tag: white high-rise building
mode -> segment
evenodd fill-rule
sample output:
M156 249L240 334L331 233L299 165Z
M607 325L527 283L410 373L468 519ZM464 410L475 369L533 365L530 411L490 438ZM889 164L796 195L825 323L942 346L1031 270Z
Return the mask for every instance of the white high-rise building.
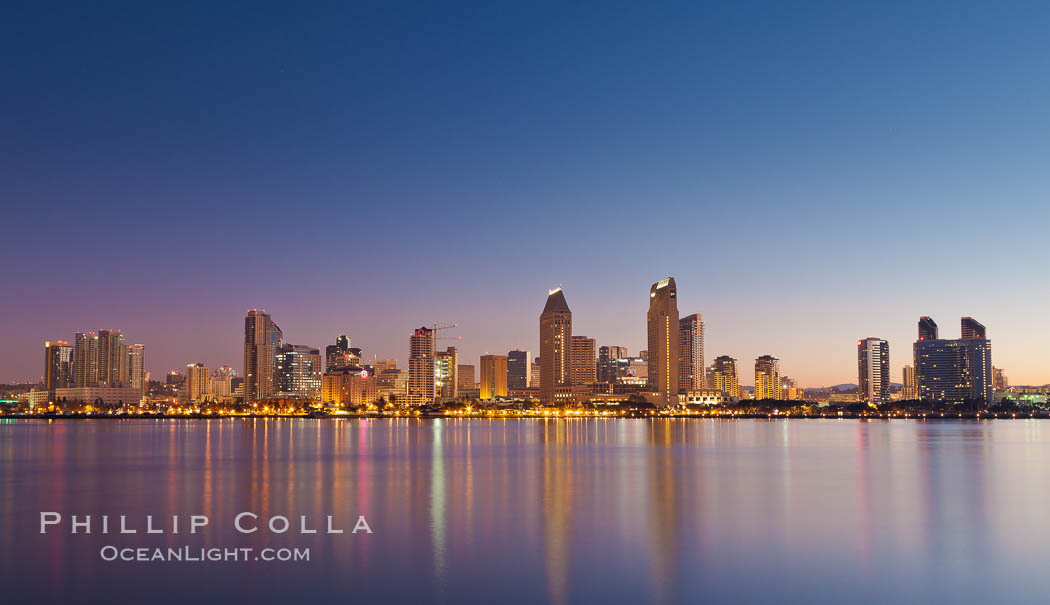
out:
M858 381L860 394L866 403L881 404L890 401L890 371L888 342L877 338L869 337L858 342Z

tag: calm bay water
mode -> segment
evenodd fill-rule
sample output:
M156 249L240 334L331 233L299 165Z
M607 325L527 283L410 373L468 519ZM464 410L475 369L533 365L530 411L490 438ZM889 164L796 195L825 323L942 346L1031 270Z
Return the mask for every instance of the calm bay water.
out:
M1050 424L1043 421L944 422L827 420L229 420L1 421L0 429L0 575L5 602L122 602L195 603L392 600L396 602L724 602L1045 602L1050 594L1050 519ZM309 547L309 562L105 562L99 555L103 547ZM70 535L68 516L126 515L138 534L100 533ZM211 519L204 532L144 535L146 514L159 520L202 513ZM233 517L242 510L258 513L263 530L243 535L233 530ZM311 528L324 531L326 515L333 515L342 535L296 533L302 514ZM274 514L292 518L294 530L278 535L265 531L265 520ZM39 534L39 512L59 511L65 522ZM359 514L365 516L374 533L349 534Z

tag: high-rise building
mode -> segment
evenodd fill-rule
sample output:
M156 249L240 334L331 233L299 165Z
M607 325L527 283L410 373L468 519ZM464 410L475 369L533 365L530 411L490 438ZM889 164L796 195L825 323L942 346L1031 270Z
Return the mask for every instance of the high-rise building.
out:
M265 399L274 396L275 359L278 347L283 339L283 333L266 311L250 310L245 319L244 356L244 401L249 402Z
M560 287L550 291L544 308L540 316L540 378L541 400L545 403L555 402L557 388L571 387L570 351L572 328L572 314Z
M338 335L334 344L327 345L325 349L325 371L328 372L335 368L348 367L355 365L350 358L350 338L345 335Z
M409 348L409 372L407 390L407 403L414 406L429 405L433 403L436 395L435 389L434 330L424 326L415 330L410 337Z
M570 339L570 380L572 385L586 385L596 382L597 358L596 340L585 336L572 335Z
M233 393L232 381L236 374L235 370L228 366L222 366L214 371L211 376L209 383L208 392L219 400L226 399L232 397Z
M622 346L601 346L598 351L597 372L597 380L600 382L615 383L619 376L618 369L619 367L618 360L628 358L628 353L627 348Z
M757 358L755 362L755 377L754 398L757 400L772 399L782 399L779 360L769 355L764 355Z
M1009 386L1008 380L1003 369L993 367L992 373L993 379L993 389L996 391L1001 391L1006 390Z
M378 378L366 369L358 367L338 367L325 373L322 380L321 400L325 403L340 407L366 405L374 404L378 399Z
M382 359L384 360L375 359L365 365L371 365L376 373L390 369L397 369L397 359Z
M45 348L44 388L48 391L53 391L58 388L69 388L73 380L73 347L64 341L45 341Z
M538 356L535 361L531 363L529 368L530 376L530 388L537 388L538 390L541 380L541 367Z
M124 335L119 330L99 330L98 335L98 380L101 385L112 386L126 386L128 379L128 357Z
M890 371L888 342L877 338L869 337L857 342L858 364L858 381L860 394L865 402L878 405L888 402L890 398Z
M729 356L720 356L715 359L711 369L711 388L727 393L732 397L739 397L741 393L739 383L737 368L737 360Z
M275 357L275 369L274 388L278 396L283 397L305 399L319 399L321 394L322 360L320 350L306 345L281 344Z
M76 387L83 387L96 386L98 382L98 337L94 332L85 333L77 332L75 336L73 365L73 380Z
M991 351L991 341L982 336L987 333L983 326L971 318L964 318L963 325L967 334L975 337L955 340L939 339L925 339L920 329L920 340L916 341L913 349L918 395L920 399L951 401L991 402L993 386Z
M455 400L458 396L458 353L456 347L449 347L444 351L435 353L435 391L438 398L443 401Z
M210 371L203 363L187 363L185 385L185 399L189 402L200 402L205 400L209 390Z
M492 399L507 396L508 392L507 378L508 374L508 357L501 355L481 355L480 360L480 399Z
M148 390L148 383L144 366L144 344L132 344L127 347L128 361L128 386L139 390L142 394L146 394Z
M918 321L918 340L934 340L938 339L938 329L937 325L931 317L927 316L921 316Z
M457 371L457 384L459 390L469 390L475 388L476 384L475 371L475 366L473 365L459 364Z
M961 339L982 339L986 338L986 327L972 317L963 317L961 320Z
M516 349L508 352L507 356L508 360L508 389L513 390L517 390L529 388L533 386L530 379L531 352Z
M703 323L700 314L693 314L680 319L679 324L679 391L684 392L700 390L704 388L705 384L704 372L705 368Z
M904 365L902 372L902 387L901 398L905 400L913 400L918 399L918 393L917 380L914 366L910 365Z
M660 404L665 406L676 404L679 387L679 339L680 321L677 303L677 291L674 277L669 277L652 284L650 291L650 303L647 315L647 332L648 390L655 392Z

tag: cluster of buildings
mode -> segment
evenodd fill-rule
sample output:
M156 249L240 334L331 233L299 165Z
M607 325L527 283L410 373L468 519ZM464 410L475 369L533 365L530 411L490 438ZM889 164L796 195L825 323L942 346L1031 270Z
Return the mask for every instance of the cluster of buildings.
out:
M917 339L913 345L913 364L903 366L900 399L960 402L967 401L992 403L994 391L1004 391L1008 386L1005 374L1001 369L992 367L991 346L985 326L970 316L961 318L961 333L958 339L940 339L937 323L928 315L919 318ZM870 337L858 342L858 381L860 398L867 403L880 404L891 400L889 345L886 340Z
M639 398L660 407L685 404L716 405L732 403L746 396L738 375L737 360L724 354L705 364L704 324L698 312L680 318L676 282L670 276L650 285L647 315L647 349L632 357L624 345L599 345L595 338L573 333L573 315L561 287L550 290L539 318L539 355L520 349L480 356L478 366L463 363L455 346L437 350L440 332L457 326L421 326L409 335L407 368L399 368L396 359L367 360L347 335L340 335L323 349L286 342L283 331L265 310L249 310L244 320L243 375L226 365L211 371L204 363L189 363L184 373L170 372L162 389L181 404L256 402L288 399L321 403L329 407L368 406L382 401L413 406L479 400L498 402L527 401L554 404L590 402L599 404ZM919 320L912 364L903 367L903 388L891 390L889 342L871 336L857 342L859 400L879 405L894 399L991 402L993 390L1006 389L1006 376L991 364L991 344L984 326L969 316L962 319L959 339L940 339L936 323L926 315ZM72 346L65 341L45 342L44 388L26 394L31 407L48 402L77 402L109 407L138 403L148 394L149 376L144 370L144 345L127 343L119 330L77 333ZM755 358L753 400L803 400L804 390L781 372L780 361L769 354Z

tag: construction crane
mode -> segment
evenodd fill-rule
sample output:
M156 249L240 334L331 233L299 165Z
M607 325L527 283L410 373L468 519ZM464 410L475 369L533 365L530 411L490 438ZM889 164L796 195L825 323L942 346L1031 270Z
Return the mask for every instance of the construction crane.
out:
M434 323L431 328L435 334L432 343L432 353L436 354L437 350L437 340L462 340L462 336L448 337L442 337L438 335L439 331L443 331L458 328L458 324L453 324L441 325Z

